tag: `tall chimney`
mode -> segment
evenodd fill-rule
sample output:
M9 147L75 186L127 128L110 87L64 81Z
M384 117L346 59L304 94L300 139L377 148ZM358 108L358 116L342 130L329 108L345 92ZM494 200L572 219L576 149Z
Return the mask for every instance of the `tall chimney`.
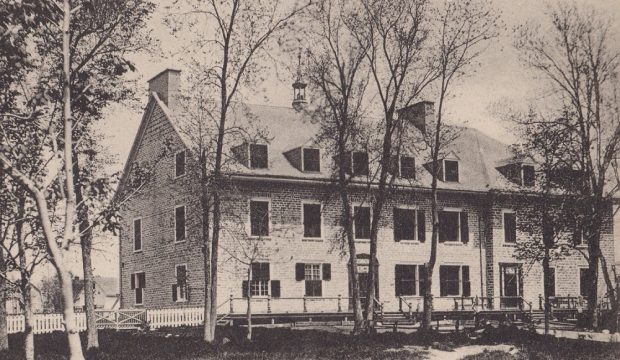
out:
M181 71L176 69L170 69L168 68L159 73L149 80L148 83L149 93L156 92L159 98L167 105L169 109L174 109L177 104L180 84L180 75Z
M399 116L410 122L417 128L424 133L427 124L431 123L434 119L434 102L430 101L422 101L398 110Z

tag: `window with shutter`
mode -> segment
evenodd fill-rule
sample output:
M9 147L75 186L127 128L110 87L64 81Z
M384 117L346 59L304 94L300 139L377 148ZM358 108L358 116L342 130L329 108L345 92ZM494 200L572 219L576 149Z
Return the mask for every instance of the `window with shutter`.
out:
M175 268L175 278L176 282L173 287L175 294L173 297L173 301L183 302L187 300L187 272L186 265L177 265Z
M303 167L304 171L313 172L320 172L320 153L319 149L303 148Z
M269 296L270 268L269 263L251 263L252 270L250 287L251 289L251 296Z
M394 208L393 212L394 218L394 237L395 241L408 240L416 240L416 232L417 232L415 224L416 219L415 210L409 209Z
M440 266L440 296L456 296L460 295L460 289L459 278L460 266Z
M135 219L133 223L134 237L134 251L138 252L142 250L142 232L141 219Z
M370 239L370 228L371 216L369 207L361 207L355 206L354 211L355 239Z
M134 301L135 305L143 305L143 297L144 289L146 286L145 272L138 272L131 275L131 286L134 291Z
M504 239L504 243L515 244L517 240L516 235L516 214L512 212L504 212L503 215Z
M303 204L303 211L304 233L304 238L321 238L321 204Z
M268 149L267 145L261 144L250 144L250 167L253 169L266 169L268 166Z
M185 174L186 169L186 154L184 150L177 153L176 152L175 159L175 177L179 177Z
M438 211L439 223L439 242L458 242L460 239L460 225L459 212L451 211Z
M250 208L251 236L269 236L269 201L258 201L254 200L250 202Z
M186 238L186 206L180 206L175 208L175 242L183 242Z

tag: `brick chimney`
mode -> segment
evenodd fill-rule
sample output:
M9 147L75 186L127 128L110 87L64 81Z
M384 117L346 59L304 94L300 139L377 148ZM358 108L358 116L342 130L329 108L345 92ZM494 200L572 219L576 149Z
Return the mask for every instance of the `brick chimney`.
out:
M174 109L176 104L180 85L180 70L172 69L166 69L153 77L148 82L149 93L156 92L158 96L170 109Z
M424 133L427 124L432 122L434 119L434 102L430 101L422 101L398 110L399 116L410 122L417 128Z

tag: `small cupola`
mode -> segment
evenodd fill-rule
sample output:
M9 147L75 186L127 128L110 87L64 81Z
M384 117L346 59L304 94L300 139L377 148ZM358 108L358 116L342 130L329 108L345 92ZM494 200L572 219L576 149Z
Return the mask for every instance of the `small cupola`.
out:
M301 50L298 55L298 66L296 79L292 86L293 86L293 97L292 106L296 111L300 111L304 107L307 102L306 94L306 90L307 84L302 81L301 62Z

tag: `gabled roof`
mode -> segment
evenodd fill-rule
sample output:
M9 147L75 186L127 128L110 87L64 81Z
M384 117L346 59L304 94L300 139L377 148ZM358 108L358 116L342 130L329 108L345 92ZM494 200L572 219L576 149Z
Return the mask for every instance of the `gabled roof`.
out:
M313 146L320 127L311 118L309 114L303 111L297 111L289 107L236 103L231 106L229 114L231 121L241 124L251 122L260 125L268 135L268 169L251 169L240 163L231 165L227 171L232 175L256 178L279 178L291 180L330 180L331 159L327 151L321 151L321 172L304 172L291 164L284 154L292 149ZM453 142L448 151L449 157L459 159L459 182L439 182L439 188L461 191L478 191L483 192L494 190L516 191L521 188L504 177L496 168L514 155L509 146L488 136L473 128L459 127L459 135ZM179 127L178 120L168 107L154 94L150 95L149 104L160 107L168 120L187 148L191 149L191 139ZM417 161L416 180L396 179L397 185L429 188L431 183L431 174L420 165L429 158L424 154L419 157L426 157ZM127 167L133 160L133 155L139 145L149 111L148 105L129 157ZM229 144L230 148L240 144ZM370 168L372 173L373 164L371 163Z

